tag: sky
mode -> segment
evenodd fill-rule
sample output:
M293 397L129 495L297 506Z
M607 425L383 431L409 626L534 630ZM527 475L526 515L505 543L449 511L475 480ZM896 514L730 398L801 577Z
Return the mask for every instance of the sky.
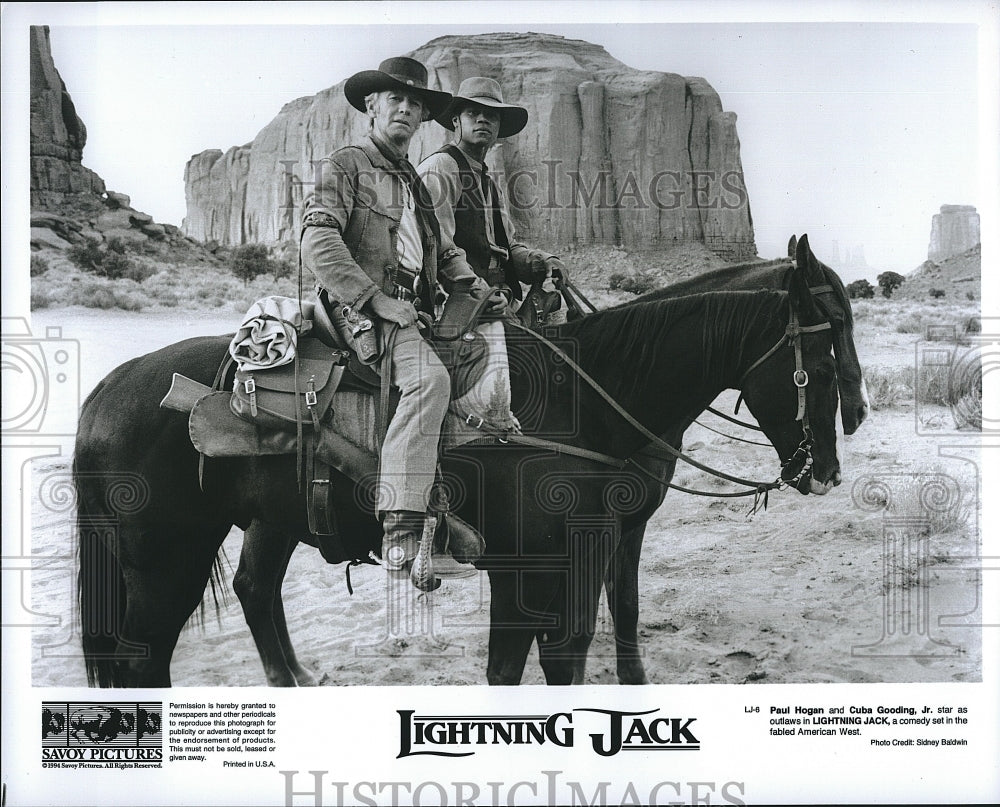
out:
M786 4L674 3L621 3L610 14L606 4L510 3L465 6L470 24L426 23L453 18L456 5L405 4L290 6L239 4L128 4L41 5L29 22L50 25L53 59L89 132L82 162L156 220L180 225L185 213L183 166L197 152L247 143L292 99L313 94L387 57L410 51L440 35L534 30L597 43L630 67L704 77L719 93L724 109L737 113L743 165L760 256L780 256L790 234L807 232L819 257L830 257L836 241L841 252L862 246L872 271L911 271L926 258L932 216L942 204L984 204L991 192L982 172L983 124L991 105L981 103L977 20L982 5L957 3L917 18L910 5L875 3L852 13L855 21L830 23L832 4L797 5L793 23Z

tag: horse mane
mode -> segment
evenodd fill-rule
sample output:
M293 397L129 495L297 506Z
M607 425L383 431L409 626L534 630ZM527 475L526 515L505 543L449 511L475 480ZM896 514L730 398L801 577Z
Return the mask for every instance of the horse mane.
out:
M719 268L684 279L644 294L633 301L621 303L611 308L617 308L638 303L655 301L670 297L676 297L716 290L726 290L726 285L741 274L748 271L762 271L770 269L781 269L789 266L789 258L777 258L764 261L750 261Z
M771 290L717 291L630 304L597 312L559 327L560 336L575 340L578 355L586 358L587 363L598 369L620 366L623 356L629 356L641 368L652 368L662 352L675 336L675 330L686 325L689 315L700 316L702 324L701 338L706 354L704 381L710 378L724 384L734 382L733 373L749 360L745 355L746 343L752 332L752 324L777 313L788 297L786 292ZM652 372L637 372L626 378L616 373L605 388L613 395L643 396L661 381Z
M853 314L848 293L842 281L835 271L822 262L817 261L822 269L824 275L832 289L834 295L844 313L844 324L853 331Z

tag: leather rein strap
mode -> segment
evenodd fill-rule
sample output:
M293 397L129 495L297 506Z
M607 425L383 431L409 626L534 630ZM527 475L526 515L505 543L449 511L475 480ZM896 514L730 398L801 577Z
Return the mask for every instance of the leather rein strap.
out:
M508 321L515 328L531 335L558 356L632 427L650 441L651 446L643 449L639 455L664 457L664 453L722 479L746 486L751 490L733 493L722 493L698 491L668 483L631 458L621 459L579 447L515 432L495 432L491 435L504 444L511 443L546 449L559 453L572 455L620 469L630 465L660 485L696 495L719 497L755 496L754 513L762 495L766 509L766 495L770 490L783 488L798 483L811 466L812 435L805 406L805 386L808 382L808 376L802 364L801 335L831 328L830 322L812 326L800 326L794 310L790 310L790 321L785 332L775 345L751 366L740 379L740 386L750 373L778 351L785 343L791 343L795 350L796 371L793 377L799 399L799 416L795 419L803 421L804 438L791 458L781 465L786 467L796 456L805 455L803 470L792 480L785 481L779 476L776 480L767 482L744 479L712 468L697 461L675 448L645 427L628 412L594 379L559 347L542 335L524 326L516 320ZM480 429L485 425L481 418L470 415L464 418L467 424Z

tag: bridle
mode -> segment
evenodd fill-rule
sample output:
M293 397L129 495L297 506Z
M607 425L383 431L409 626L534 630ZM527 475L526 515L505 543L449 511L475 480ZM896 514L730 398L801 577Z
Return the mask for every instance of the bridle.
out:
M796 387L797 401L796 421L801 423L803 438L791 457L781 463L782 471L796 461L802 461L802 467L794 477L786 480L779 476L779 480L783 481L787 487L796 487L802 479L810 473L813 462L812 451L814 440L808 413L806 390L810 378L804 367L801 342L802 334L819 332L833 328L829 320L815 325L804 326L800 324L794 306L790 305L789 321L784 335L770 350L752 364L742 375L737 385L741 391L736 404L737 412L743 396L742 390L747 377L765 362L787 343L793 347L795 366L792 376L793 383Z
M512 443L546 449L583 458L620 469L631 466L660 485L691 494L726 498L753 495L755 499L751 513L756 512L761 501L766 510L768 491L796 486L811 472L813 436L809 421L806 394L809 377L804 367L801 343L802 335L832 328L830 321L803 327L793 306L789 300L789 322L779 340L743 373L738 383L740 388L748 376L786 345L793 347L795 364L792 378L796 388L798 409L796 419L802 425L803 439L790 457L781 463L782 471L801 459L802 467L794 477L786 480L780 475L773 481L766 482L744 479L707 466L678 450L643 425L628 412L594 379L559 347L543 335L524 326L515 317L506 320L511 326L528 334L544 345L557 356L601 397L617 414L650 442L639 454L663 458L666 454L722 479L746 486L749 490L731 493L720 493L694 490L666 482L630 457L622 459L587 449L513 431L492 429L481 417L456 411L466 424L482 431L502 444Z

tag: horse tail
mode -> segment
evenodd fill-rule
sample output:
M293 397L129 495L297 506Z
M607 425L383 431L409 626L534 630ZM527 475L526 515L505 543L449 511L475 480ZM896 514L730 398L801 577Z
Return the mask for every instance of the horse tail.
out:
M78 550L78 600L83 652L89 686L120 687L124 685L122 669L116 655L121 627L124 623L126 603L126 588L121 566L105 540L107 530L115 528L102 506L97 506L74 457L72 474L76 490Z

